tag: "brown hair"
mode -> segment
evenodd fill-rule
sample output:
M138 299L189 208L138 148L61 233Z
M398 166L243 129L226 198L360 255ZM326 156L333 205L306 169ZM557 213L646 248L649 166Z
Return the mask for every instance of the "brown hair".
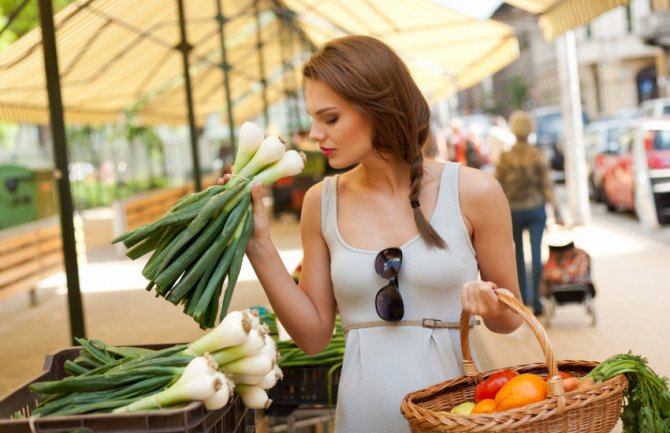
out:
M354 35L331 40L320 48L303 67L303 77L321 81L354 106L373 126L372 146L382 156L393 155L410 165L411 192L409 198L409 203L418 203L423 175L423 161L422 148L430 134L430 108L401 58L387 45L373 37ZM427 246L443 248L447 245L426 219L418 206L413 206L416 225Z
M533 121L531 117L524 111L517 110L513 112L510 116L509 123L510 130L516 137L518 141L527 141L529 135L533 132L534 128Z

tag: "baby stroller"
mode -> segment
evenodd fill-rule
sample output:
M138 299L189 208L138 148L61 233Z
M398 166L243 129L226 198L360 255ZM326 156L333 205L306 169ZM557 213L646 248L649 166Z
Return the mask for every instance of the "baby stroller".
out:
M543 269L541 287L547 327L551 326L551 321L554 317L557 306L568 304L583 304L590 317L592 326L596 325L596 317L593 299L597 293L591 277L591 259L587 252L575 246L568 227L562 226L549 231L546 242L549 246L549 255Z

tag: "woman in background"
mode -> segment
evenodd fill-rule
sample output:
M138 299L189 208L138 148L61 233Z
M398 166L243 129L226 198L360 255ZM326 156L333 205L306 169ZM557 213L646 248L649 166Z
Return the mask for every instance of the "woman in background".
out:
M517 273L523 299L526 305L532 308L536 315L542 314L542 306L540 294L540 285L542 273L541 242L547 218L545 207L547 203L552 203L555 212L557 208L554 201L553 188L549 175L549 167L544 154L540 149L529 144L528 137L533 131L533 121L527 113L518 110L509 117L510 129L517 139L511 149L502 153L496 165L495 176L499 181L508 200L511 211ZM529 232L532 268L532 279L530 285L527 279L524 249L523 234L525 230Z

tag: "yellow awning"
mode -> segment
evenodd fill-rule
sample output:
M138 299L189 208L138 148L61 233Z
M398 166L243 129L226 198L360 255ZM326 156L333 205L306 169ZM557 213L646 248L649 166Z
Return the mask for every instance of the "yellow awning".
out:
M254 37L244 39L240 38L238 42L232 41L227 44L227 61L232 67L230 75L230 89L233 106L233 118L236 125L261 114L264 108L262 78L266 83L265 97L269 106L285 98L287 90L291 91L300 85L299 66L307 55L305 46L295 34L290 37L278 18L268 10L263 16L262 38L265 42L262 53L265 77L261 77L255 32L255 19L252 15L238 20L239 30L235 33L231 30L226 30L226 34L242 34L245 29L254 31ZM196 112L206 115L217 112L222 114L225 120L226 97L222 72L218 66L222 61L219 49L211 58L209 63L194 71L192 82L192 92ZM151 100L138 111L140 119L143 123L183 123L187 115L183 86L179 83ZM282 50L285 52L284 57L294 62L294 69L284 68Z
M77 0L58 13L55 18L63 103L66 123L114 123L121 120L124 110L137 106L140 121L145 124L186 124L187 117L181 52L176 49L180 41L177 2L173 0L156 0L140 2L133 0ZM397 50L406 61L427 96L436 100L473 85L515 60L518 55L517 42L511 27L494 21L474 19L454 12L429 0L369 0L355 5L345 0L287 0L280 5L294 11L300 35L304 35L315 45L344 34L368 34L382 39ZM276 1L260 0L265 77L261 76L256 36L256 19L252 2L241 0L221 0L225 21L225 35L235 124L261 114L264 106L262 82L267 81L266 101L270 104L283 99L300 84L299 69L308 54L307 43L294 31L289 43L280 19L275 15ZM49 121L40 30L36 29L0 53L0 120L44 124ZM215 112L225 115L226 102L216 4L216 0L186 0L185 5L188 40L192 47L190 59L196 122L203 126L208 115ZM295 69L284 67L287 57Z
M124 110L147 101L154 101L138 112L143 123L186 124L186 102L183 80L182 54L176 48L180 41L177 2L172 0L139 2L132 0L98 0L94 2L79 0L69 5L55 16L62 94L66 123L112 123L120 121ZM8 121L45 124L49 121L40 30L36 29L0 53L0 119ZM223 110L226 104L221 56L221 40L218 29L216 4L214 0L185 0L188 39L192 47L190 58L196 120L202 126L210 113ZM245 118L262 112L259 64L256 34L256 19L251 2L239 0L221 1L226 18L225 31L233 99L244 105ZM282 65L277 19L272 10L274 3L261 1L261 21L264 40L270 41L264 50L266 72L276 74ZM295 51L304 50L295 36ZM279 99L271 94L269 98Z
M565 32L585 24L589 22L601 14L619 6L627 5L630 0L506 0L506 3L539 15L540 26L547 41L551 41Z
M429 97L439 99L452 93L457 89L463 89L476 84L518 58L518 44L512 28L499 22L475 19L443 7L430 0L372 0L354 3L344 0L285 0L284 5L296 12L298 22L310 39L318 46L332 38L348 34L361 34L370 35L384 40L401 55L410 68L416 80Z

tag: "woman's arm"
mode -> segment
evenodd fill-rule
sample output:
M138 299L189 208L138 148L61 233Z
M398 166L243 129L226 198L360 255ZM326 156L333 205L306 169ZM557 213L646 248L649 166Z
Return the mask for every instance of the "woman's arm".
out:
M262 200L260 189L257 185L253 191L254 230L246 251L248 257L277 317L299 347L308 354L318 353L326 347L332 337L335 319L335 303L330 276L330 261L329 252L321 233L321 183L308 190L304 198L301 219L301 233L304 257L299 288L285 267L276 248L270 238L268 218Z
M479 270L482 281L471 282L464 285L462 292L463 308L471 314L479 315L490 330L500 333L509 333L519 327L523 320L498 300L494 292L497 288L505 288L516 298L521 299L519 289L512 232L511 214L507 200L498 181L486 173L478 170L461 167L459 178L459 192L462 211L476 252Z

